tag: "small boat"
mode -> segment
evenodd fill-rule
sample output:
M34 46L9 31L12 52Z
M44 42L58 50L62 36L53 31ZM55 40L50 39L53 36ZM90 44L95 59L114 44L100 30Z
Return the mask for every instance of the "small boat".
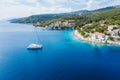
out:
M31 44L26 48L29 49L33 49L31 50L36 49L34 50L38 49L42 49L43 46L40 44Z
M43 45L41 44L40 44L39 40L40 42L39 36L37 32L36 26L35 28L34 26L34 30L36 34L35 34L38 41L35 43L30 44L27 48L27 49L31 50L35 50L42 49Z

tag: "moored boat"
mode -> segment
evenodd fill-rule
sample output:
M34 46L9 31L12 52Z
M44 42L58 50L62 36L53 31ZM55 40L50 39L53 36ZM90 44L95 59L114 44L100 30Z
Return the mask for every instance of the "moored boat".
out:
M26 48L29 49L36 49L34 50L38 49L42 49L43 46L40 44L31 44Z

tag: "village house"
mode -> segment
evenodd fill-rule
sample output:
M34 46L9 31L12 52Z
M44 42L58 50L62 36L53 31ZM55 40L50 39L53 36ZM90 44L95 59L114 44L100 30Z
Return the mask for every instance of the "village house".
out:
M48 26L46 26L46 29L52 29L54 27L54 23L52 23Z
M97 32L96 32L92 34L91 35L91 39L94 40L102 41L106 40L106 38L105 34Z
M65 25L67 28L69 23L68 22L63 22L63 28Z
M34 25L39 26L40 24L40 22L38 22Z
M56 27L61 27L59 26L63 23L60 21L57 22L53 25Z
M106 23L106 21L100 21L100 26L107 26Z
M91 26L93 24L85 24L83 27Z
M108 26L108 31L110 32L115 28L113 27L118 27L115 25L112 25Z
M68 28L74 28L75 27L75 23L64 22L58 21L54 23L52 23L48 26L46 26L46 29L55 29Z
M112 37L116 38L120 38L120 29L116 29L114 30L110 33Z
M103 23L101 23L100 26L104 26L103 27L107 25Z
M75 27L75 23L69 23L69 27L72 28L70 27Z

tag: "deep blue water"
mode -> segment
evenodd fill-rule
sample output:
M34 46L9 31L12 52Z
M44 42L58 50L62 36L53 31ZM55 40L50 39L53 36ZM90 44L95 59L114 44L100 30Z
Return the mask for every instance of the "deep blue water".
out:
M39 35L40 41L43 45L43 49L41 50L31 51L26 49L27 46L31 43L33 43L37 41L37 39L34 33L32 25L20 24L16 24L5 22L0 22L0 80L120 80L120 47L111 46L107 45L100 45L92 44L80 41L79 41L73 37L72 32L73 31L47 31L39 29L38 31Z

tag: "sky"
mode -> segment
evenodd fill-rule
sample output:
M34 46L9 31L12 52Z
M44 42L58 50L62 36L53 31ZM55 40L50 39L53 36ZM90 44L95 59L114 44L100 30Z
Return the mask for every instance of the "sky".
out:
M17 18L24 17L37 14L42 14L55 13L59 13L70 12L74 11L87 9L88 10L92 10L100 8L109 6L120 5L120 0L0 0L0 20L3 19Z

